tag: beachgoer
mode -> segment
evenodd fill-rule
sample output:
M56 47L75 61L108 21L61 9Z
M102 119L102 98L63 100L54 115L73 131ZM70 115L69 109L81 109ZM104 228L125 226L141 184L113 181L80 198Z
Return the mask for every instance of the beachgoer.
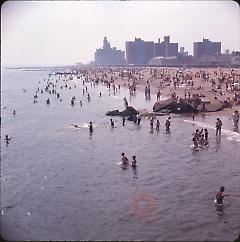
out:
M222 186L221 185L220 190L216 195L216 201L218 205L222 205L223 203L224 196L225 197L230 195L224 194L224 192L225 188Z
M91 121L89 124L89 129L90 133L93 133L93 125Z
M140 114L137 114L137 124L140 125L141 119L141 118Z
M152 131L153 129L154 119L152 117L150 120L150 127Z
M16 113L16 111L14 109L13 112L14 116Z
M133 156L132 159L133 159L131 163L132 168L133 167L137 167L137 165L136 156Z
M7 135L6 134L4 139L6 142L6 144L9 144L9 142L11 139L12 138Z
M196 113L192 112L192 121L196 120L195 119L195 114Z
M122 165L128 165L129 161L127 157L126 158L125 153L121 153L122 157L121 159L122 161Z
M114 123L112 119L110 119L111 127L113 128L114 127Z
M232 116L233 122L234 127L238 128L239 124L239 120L240 118L238 110L234 111L234 112Z
M167 132L170 131L170 125L171 125L170 121L171 117L168 117L168 118L165 123L166 130Z
M160 121L158 119L156 122L156 130L159 131L160 125Z
M123 116L122 123L123 126L125 126L125 116Z
M157 95L157 101L161 100L160 99L160 97L161 93L160 90L158 90Z
M208 139L208 130L206 129L204 129L205 140L207 141Z
M126 97L124 99L124 103L125 107L128 107L128 103Z
M221 135L221 130L222 122L219 117L218 119L217 117L216 128L216 135L219 135L217 134Z

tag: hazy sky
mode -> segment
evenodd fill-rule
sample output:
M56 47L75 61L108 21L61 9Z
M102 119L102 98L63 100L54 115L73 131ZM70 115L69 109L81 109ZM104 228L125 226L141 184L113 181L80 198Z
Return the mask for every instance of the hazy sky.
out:
M1 8L1 57L2 65L56 65L74 64L77 62L87 63L94 59L94 53L96 48L101 48L104 36L108 37L112 47L116 47L125 51L125 41L132 41L136 36L149 41L151 40L157 42L159 37L162 41L164 35L170 35L170 41L179 43L179 46L184 46L186 51L193 54L193 42L202 41L203 37L208 38L213 41L222 41L222 52L226 49L235 50L240 50L240 9L236 2L230 1L6 1Z

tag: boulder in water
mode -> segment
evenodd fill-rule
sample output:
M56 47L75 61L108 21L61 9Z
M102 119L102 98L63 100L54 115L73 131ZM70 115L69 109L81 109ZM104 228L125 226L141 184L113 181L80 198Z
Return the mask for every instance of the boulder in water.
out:
M112 110L114 111L109 111L105 114L108 116L115 116L120 115L120 114L119 110Z
M122 116L126 116L126 117L130 116L137 115L139 112L132 107L133 106L128 106L124 111L120 112L121 117Z
M167 109L172 103L173 105L174 99L172 98L168 98L170 99L164 99L166 100L159 101L154 104L153 109L154 112L158 112L162 110L163 109Z
M186 101L182 99L181 99L177 101L172 102L174 103L168 108L170 109L172 113L191 113L189 112L197 113L198 111L198 109L193 106L193 105Z

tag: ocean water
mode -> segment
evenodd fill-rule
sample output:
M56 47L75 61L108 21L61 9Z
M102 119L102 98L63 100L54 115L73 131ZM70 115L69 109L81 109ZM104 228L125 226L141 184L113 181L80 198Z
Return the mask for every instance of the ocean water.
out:
M223 241L236 239L240 231L239 213L240 209L240 134L232 131L232 122L223 117L223 130L221 138L216 138L214 126L217 117L197 115L194 123L189 116L171 115L171 133L164 132L165 116L157 117L160 121L160 132L150 132L149 119L142 119L140 127L127 120L124 128L119 117L113 117L116 128L110 128L110 118L104 114L109 110L116 109L123 110L123 97L127 97L130 105L138 109L151 110L156 97L152 95L152 100L145 100L143 93L137 93L130 101L128 91L122 87L115 95L104 86L100 84L94 87L86 83L92 100L87 102L87 96L82 94L82 81L75 78L67 84L73 88L60 88L63 82L55 76L49 77L52 82L58 81L56 88L62 98L62 102L49 92L38 93L37 103L33 104L33 97L38 87L45 88L48 72L42 71L28 72L20 70L2 70L1 101L1 235L7 240L148 240ZM209 145L197 151L192 150L192 134L196 128L205 128L209 129ZM121 160L121 152L125 152L129 159L136 154L138 167L134 170L130 167L124 171L117 163ZM214 202L215 194L223 184L231 197L226 198L222 209L216 208ZM93 135L89 135L88 124L92 120L94 127ZM12 137L8 145L3 140L6 134ZM75 105L71 107L70 102L73 96L77 97ZM45 101L49 96L51 102L48 106ZM83 101L83 107L79 105L79 100ZM75 123L81 128L73 128ZM101 90L103 97L98 97ZM15 108L16 115L11 114Z

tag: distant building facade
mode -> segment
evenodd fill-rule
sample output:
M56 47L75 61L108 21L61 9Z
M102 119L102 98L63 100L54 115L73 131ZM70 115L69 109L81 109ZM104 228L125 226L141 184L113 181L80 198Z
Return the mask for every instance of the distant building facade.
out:
M170 43L170 36L164 36L164 41L160 43L160 39L158 39L158 43L154 43L154 41L145 41L140 39L142 38L135 38L135 41L127 41L126 44L126 64L141 65L141 64L145 65L146 64L152 59L155 57L159 56L164 57L168 57L177 56L178 52L178 43Z
M95 59L94 64L97 65L121 65L125 64L125 52L120 50L117 50L116 47L111 48L111 46L106 37L104 37L103 44L103 48L97 49L96 50L95 55Z
M164 41L160 43L160 39L158 39L158 43L155 43L154 46L154 57L160 56L163 57L171 57L175 56L175 58L178 54L178 43L170 43L170 36L164 36Z
M212 42L208 39L204 39L204 37L202 42L194 42L194 44L193 55L196 60L198 60L203 56L213 56L215 54L220 54L221 52L221 42Z
M144 41L140 39L142 38L135 38L135 41L127 41L126 44L126 64L137 64L135 65L147 64L148 61L154 57L154 42L152 41Z

